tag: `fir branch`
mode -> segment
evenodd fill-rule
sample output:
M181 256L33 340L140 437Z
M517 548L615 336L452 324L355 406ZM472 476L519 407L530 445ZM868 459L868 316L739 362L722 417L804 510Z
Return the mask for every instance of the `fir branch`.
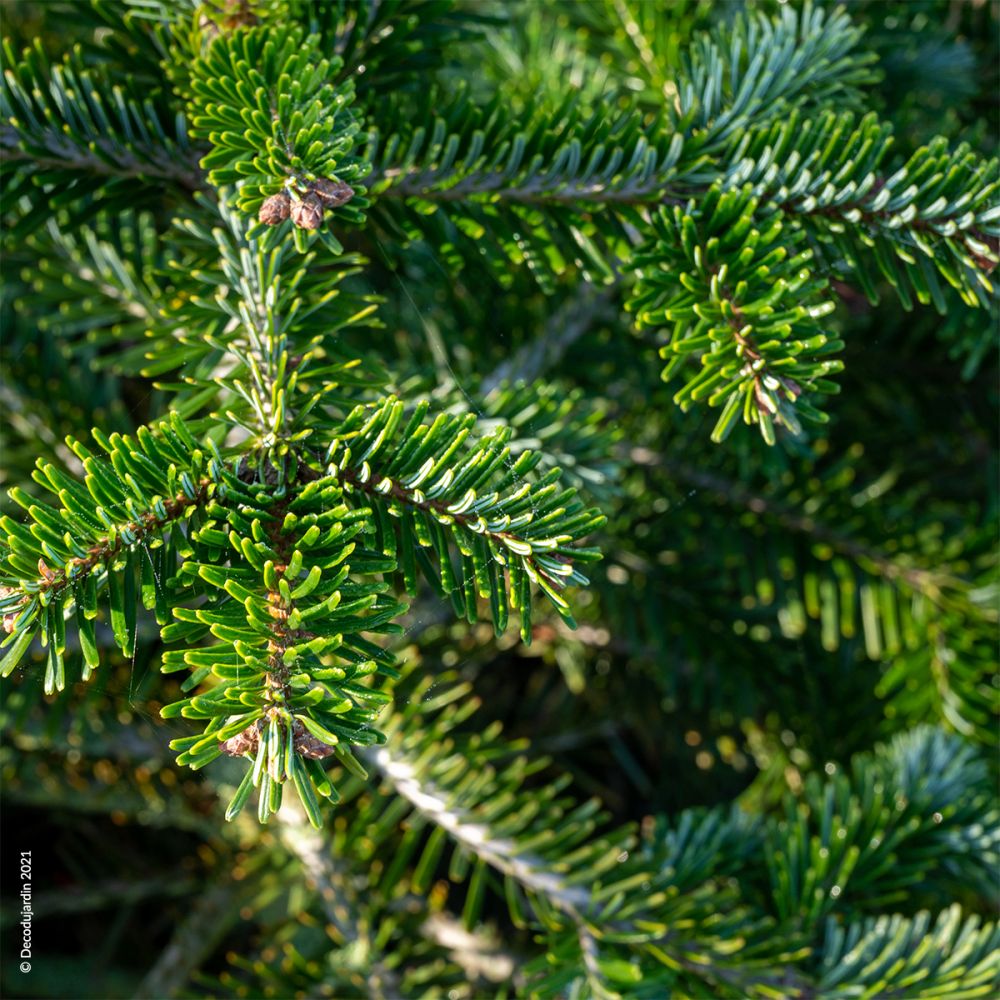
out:
M903 583L926 596L935 603L940 603L965 586L963 581L945 572L909 565L890 558L876 548L825 525L814 517L798 513L795 509L778 501L760 495L734 481L703 469L697 469L684 462L657 456L642 448L633 448L630 453L632 460L641 465L660 464L684 482L713 494L728 504L744 508L759 516L771 518L787 530L807 535L830 545L833 550L874 569L880 575L889 580Z
M45 595L45 603L58 598L68 587L82 583L94 571L108 566L127 547L139 546L160 535L174 522L190 516L193 508L205 506L215 481L210 477L203 477L193 481L191 492L180 492L173 497L164 498L156 508L143 512L139 519L122 521L108 526L107 532L91 539L86 556L72 556L64 567L49 568L40 556L38 565L39 576L33 580L21 580L20 585L26 594ZM29 514L41 510L16 489L13 493L13 499L22 500ZM7 529L13 528L13 522L8 522Z
M414 198L435 203L464 202L475 199L487 202L507 202L526 205L578 205L582 204L635 206L651 203L661 203L664 199L665 176L659 174L612 187L604 180L594 181L570 180L560 177L538 177L519 183L511 183L509 179L495 172L470 173L454 184L441 184L441 176L434 170L407 173L398 169L389 169L371 177L372 185L382 187L376 192L383 197L398 198Z
M695 41L678 85L677 122L688 129L703 148L717 150L751 122L780 119L794 109L811 110L817 107L851 107L860 103L860 88L878 79L872 68L876 55L857 50L863 32L842 9L829 10L809 0L800 8L784 6L774 18L762 13L746 14L714 35L704 34Z
M6 70L0 90L0 152L7 162L30 162L51 172L67 174L82 172L122 180L137 178L175 183L191 192L204 186L200 175L191 162L193 155L181 116L168 126L169 116L156 102L162 95L136 94L129 83L111 86L103 70L85 67L80 51L51 67L39 43L18 58L6 40L2 51Z
M378 516L378 549L398 560L407 590L415 594L417 554L422 547L432 549L438 560L437 572L423 559L420 564L440 592L451 597L456 610L472 621L477 618L477 597L488 598L497 635L505 629L509 606L520 610L522 638L531 641L531 584L543 590L563 619L573 623L568 604L559 591L571 583L587 583L575 564L599 558L596 550L574 544L601 525L604 517L576 500L572 489L559 490L556 468L534 481L525 478L538 463L539 456L527 450L509 461L509 427L476 441L471 436L476 418L439 414L431 424L422 423L430 405L422 401L403 427L404 405L392 397L373 407L357 407L334 432L334 439L324 459L329 475L339 478L348 492L361 493ZM460 570L454 568L450 545L458 549Z
M441 394L442 402L450 402L449 411L461 413L479 409L479 426L488 434L507 426L513 432L508 445L514 459L529 450L540 453L539 472L558 468L567 485L580 489L583 494L605 503L614 494L623 469L615 458L615 445L620 435L613 419L614 403L569 388L563 380L541 379L530 383L501 384L486 394L480 388L472 398L465 393ZM578 336L579 326L568 331L568 336ZM560 350L562 343L552 345L552 352Z
M32 292L39 304L72 292L72 307L44 321L44 328L53 329L66 336L79 335L84 329L92 339L98 340L97 328L132 321L142 333L157 322L162 309L161 301L167 292L157 271L162 264L162 242L150 214L128 212L117 215L112 226L107 218L101 218L96 226L80 226L70 233L51 218L42 231L32 234L27 241L40 258L37 272L32 275ZM119 344L117 326L113 334Z
M162 628L163 639L185 644L163 655L163 672L192 670L183 690L195 689L211 677L226 682L165 706L160 715L205 720L203 733L171 741L181 763L200 769L224 753L253 762L226 813L231 820L243 809L253 788L259 788L258 817L264 823L279 809L286 780L292 782L314 827L322 826L319 798L339 798L317 761L333 756L351 766L353 759L347 746L380 743L385 737L372 725L389 695L359 682L371 674L393 675L393 656L364 637L362 633L393 633L404 604L385 598L386 584L355 582L349 571L373 574L392 565L365 555L346 563L369 512L348 510L340 501L340 484L300 468L290 461L292 468L280 475L263 462L262 481L248 484L230 477L225 502L211 505L208 518L193 534L200 558L186 561L179 576L192 590L207 586L211 598L198 608L173 607L174 622ZM221 549L231 550L228 567L218 564ZM210 634L217 642L202 648L194 643ZM323 661L336 652L338 664Z
M125 153L110 139L95 139L85 147L80 146L55 129L34 129L27 135L11 125L2 125L0 129L0 162L13 165L26 164L52 171L62 170L86 173L118 179L135 179L172 182L190 191L204 190L206 186L204 174L198 167L198 154L192 153L185 158L162 157L159 144L146 147L132 145L131 152Z
M774 424L785 425L794 435L801 432L799 417L820 421L826 418L803 397L810 388L818 393L835 391L836 386L825 377L842 369L842 362L826 357L843 346L841 341L828 339L816 322L835 307L824 297L826 283L811 276L806 267L812 252L800 248L799 234L787 231L774 215L758 228L754 218L758 202L746 191L723 192L715 187L686 209L660 210L651 227L653 238L638 250L634 262L639 278L626 306L643 326L673 323L673 330L660 353L668 362L661 377L667 380L696 357L701 363L696 375L689 375L673 399L685 411L698 400L723 409L711 436L716 443L725 439L740 416L746 424L756 424L769 445L775 442Z
M286 242L269 249L224 196L217 204L199 198L203 214L175 221L175 233L185 246L184 259L169 261L173 282L182 286L189 276L198 282L198 290L173 297L162 309L162 320L146 333L150 340L140 345L142 372L147 378L180 372L183 381L161 383L190 417L216 405L216 416L249 435L254 451L274 456L273 468L282 469L291 444L308 435L316 408L334 399L342 401L343 386L364 386L383 378L375 359L361 359L341 352L334 335L351 326L374 323L375 298L346 291L339 286L358 272L361 259L345 254L333 265L321 265L314 254L300 255Z
M595 803L582 804L564 814L563 807L570 804L556 799L560 785L549 787L539 796L542 808L519 808L516 799L498 811L483 796L484 780L493 778L493 765L484 762L484 771L478 776L457 774L446 759L431 757L422 752L425 740L445 737L455 716L453 711L435 721L427 734L413 733L402 719L397 720L386 746L364 753L365 760L392 790L408 802L415 814L451 839L456 846L500 873L518 889L508 889L508 903L515 908L513 893L525 892L534 909L551 929L559 929L590 954L589 977L601 995L607 992L607 975L599 963L604 932L599 914L610 891L606 886L598 896L604 877L617 882L614 858L626 859L633 840L626 831L587 842L594 823ZM573 878L567 878L551 861L558 844L575 858ZM517 790L522 779L522 769L516 763L506 774L496 776ZM437 744L442 752L452 750L451 740ZM462 693L459 687L445 697L446 703ZM418 702L426 693L426 685L414 695ZM497 748L490 747L489 759L497 759ZM444 779L446 785L437 785L435 772ZM420 722L431 723L426 709ZM493 825L508 832L498 835ZM532 849L528 844L538 844L541 850ZM623 882L635 881L622 874ZM476 909L466 919L475 919ZM524 921L523 913L514 920Z
M298 809L285 809L279 830L282 842L301 865L309 883L316 893L327 922L333 927L344 945L355 945L363 941L365 954L371 956L366 972L367 992L370 1000L389 1000L403 995L399 975L378 956L378 950L370 938L366 923L357 912L358 898L353 886L357 876L336 859L334 846L326 834L307 825L305 813Z
M237 881L229 871L223 873L198 895L186 912L182 920L174 929L170 940L151 969L146 973L133 995L139 1000L151 1000L175 995L186 986L190 976L213 952L234 926L240 922L244 908L260 887L260 862L251 862L243 878Z
M136 608L135 577L141 573L143 603L163 616L166 600L164 584L169 560L176 558L176 540L169 528L191 517L215 495L224 470L217 455L208 461L181 420L175 416L150 430L142 427L135 440L115 434L107 438L95 429L94 436L110 458L106 466L77 441L69 444L87 472L84 485L41 460L33 476L40 486L59 497L59 509L37 501L16 487L10 496L30 513L32 523L27 528L6 516L0 520L3 536L2 574L6 582L0 602L9 647L0 667L3 677L15 669L41 625L43 642L49 646L45 689L50 693L64 688L65 612L73 604L84 654L85 679L99 662L93 620L97 616L98 572L107 586L115 641L127 656L132 654ZM147 546L156 546L161 582ZM133 554L139 549L146 551L146 559L137 566ZM167 558L165 545L173 551Z
M478 933L470 932L458 921L446 914L436 914L430 916L421 927L422 933L430 940L447 951L452 960L463 970L467 979L474 981L483 979L493 983L513 982L519 989L523 984L520 956L507 951L498 945L494 937L482 931Z
M957 903L938 914L936 921L928 911L922 911L912 918L897 915L874 918L844 928L832 919L827 924L817 987L819 994L832 1000L848 1000L864 989L866 994L890 1000L909 1000L914 997L963 996L987 996L995 988L1000 972L997 957L1000 946L1000 926L974 915L965 916Z
M597 324L612 318L614 313L611 303L612 289L595 290L591 285L583 285L577 293L554 312L544 331L534 340L523 347L511 357L504 360L484 377L479 387L479 396L486 397L500 388L503 383L534 382L555 366L577 341Z
M883 164L892 143L891 129L871 115L862 117L830 111L807 120L793 112L788 120L748 131L732 148L724 182L727 187L750 185L753 193L791 218L800 220L821 247L826 247L827 266L853 275L874 302L878 295L860 255L873 252L879 270L909 309L912 292L921 303L934 303L939 312L946 312L945 300L935 274L940 274L970 306L985 305L993 288L987 276L996 265L998 228L996 202L1000 173L997 161L980 158L965 143L952 150L942 137L919 149L891 174Z
M515 842L507 838L492 838L490 828L475 821L464 808L449 805L438 789L419 778L420 772L405 758L394 757L392 748L387 746L364 752L364 759L425 817L448 832L457 842L483 859L492 867L521 884L527 891L540 894L579 924L591 898L587 889L579 885L572 885L553 871L550 864L543 858L530 852L521 851Z
M341 61L322 58L315 35L305 35L297 26L258 26L217 36L192 66L190 110L193 136L209 141L214 149L201 161L213 186L238 184L235 201L241 211L258 215L263 224L277 227L271 245L294 228L294 246L305 252L328 210L334 218L356 224L364 220L365 199L358 183L367 171L352 151L360 127L349 110L354 94L351 80L333 85ZM335 253L343 252L341 244L325 227L318 236Z
M4 475L17 484L35 457L91 422L106 461L76 444L12 493L28 516L0 519L0 675L46 653L3 706L4 780L11 802L124 821L208 838L220 863L251 874L246 897L220 879L186 915L141 990L215 995L473 995L774 997L986 993L996 980L997 928L967 918L990 905L999 826L988 761L964 739L917 724L930 718L981 741L993 740L996 559L979 484L989 394L897 389L885 372L921 348L928 371L948 362L931 337L979 362L985 341L953 304L993 306L999 232L997 164L956 140L985 134L973 87L938 117L943 137L894 160L890 120L909 151L929 130L887 87L880 117L858 117L875 76L861 26L884 18L868 0L846 13L809 2L718 19L710 2L570 4L556 17L514 4L494 15L451 0L97 0L73 31L81 44L57 64L6 48L0 120L12 281L3 306L16 447ZM657 329L671 375L692 362L676 401L720 404L719 439L740 415L771 441L784 423L783 450L736 441L703 463L686 434L658 446L669 423L608 304L621 290L643 323ZM152 708L195 728L171 735L181 763L200 770L224 754L242 759L226 818L254 803L258 819L283 818L270 834L244 822L220 836L216 781L178 780L144 725L116 735L124 683L131 702L153 689L149 658L126 660L148 636L139 606L156 612L164 672L183 675ZM838 434L807 447L795 433L834 370L830 279L949 312L947 323L894 323L890 309L835 320L874 379L838 411ZM612 565L572 646L569 588L599 554L585 539L606 523L574 490L606 487ZM373 314L397 263L420 284L440 384L425 370L426 346L393 295ZM987 52L985 21L926 19L951 56L949 74ZM243 900L254 912L224 974L208 955ZM540 656L446 615L445 605L470 623L484 616L501 635L514 608ZM918 463L868 479L888 466L840 445L861 435ZM47 8L12 27L54 38L60 23ZM106 664L78 706L54 691ZM343 253L355 247L415 246L400 262ZM708 788L714 803L743 788L738 809L684 810ZM504 961L487 971L478 946L498 927ZM510 25L495 53L472 44L483 25ZM136 414L166 408L177 416L124 437ZM418 592L423 580L445 597L406 608L393 591ZM497 719L508 716L541 743L502 740ZM563 621L537 622L536 590L544 591ZM869 753L872 725L905 735ZM546 298L565 303L540 337ZM474 715L473 683L489 700L488 719ZM441 260L472 280L440 283ZM556 774L538 747L567 756ZM717 31L691 39L693 26L716 19ZM526 346L501 365L504 341ZM579 293L576 275L606 290Z

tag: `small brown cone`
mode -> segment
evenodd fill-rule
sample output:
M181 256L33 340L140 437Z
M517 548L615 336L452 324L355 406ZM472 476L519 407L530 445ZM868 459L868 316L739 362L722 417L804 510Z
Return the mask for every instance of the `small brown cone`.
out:
M311 184L311 190L327 208L334 208L349 202L354 196L354 189L339 180L333 180L321 178Z
M291 217L294 224L301 229L312 230L319 228L323 218L323 205L319 197L314 194L307 194L302 200L294 203L291 208Z
M291 206L291 200L287 192L281 192L267 198L260 207L258 218L260 222L270 226L276 226L289 217Z

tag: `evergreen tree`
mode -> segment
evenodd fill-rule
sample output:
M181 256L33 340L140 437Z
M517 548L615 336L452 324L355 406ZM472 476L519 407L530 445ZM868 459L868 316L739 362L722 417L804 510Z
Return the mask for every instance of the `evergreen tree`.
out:
M34 969L23 973L9 944L0 958L6 995L90 996L978 997L999 989L996 881L1000 824L997 783L996 269L1000 232L994 3L604 1L546 4L413 0L83 0L5 8L2 110L4 506L0 534L5 813L37 858Z

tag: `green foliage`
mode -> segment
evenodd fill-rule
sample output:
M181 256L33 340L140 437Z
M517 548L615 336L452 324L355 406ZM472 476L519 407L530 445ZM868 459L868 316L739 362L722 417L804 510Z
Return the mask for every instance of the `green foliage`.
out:
M981 925L977 917L962 920L960 908L956 904L942 913L932 925L930 914L923 912L909 920L899 916L874 918L846 933L832 921L829 926L827 951L820 986L824 995L833 998L867 996L892 997L985 996L994 990L997 973L993 961L997 950L999 930L996 925Z
M94 629L99 589L107 588L114 639L127 657L134 652L137 577L145 607L156 609L163 640L187 647L163 656L163 672L192 669L182 690L208 689L165 707L163 716L208 720L204 735L174 740L180 762L199 768L217 759L227 741L240 737L232 755L255 753L251 784L259 789L262 822L280 806L282 782L292 779L315 826L321 824L314 793L337 794L308 757L341 753L339 742L366 745L380 736L371 726L387 696L356 682L374 672L391 673L393 658L364 635L389 632L405 606L383 596L387 583L356 583L353 574L400 573L408 590L415 594L417 564L472 622L477 616L477 598L488 599L498 635L506 629L509 606L520 610L522 637L531 642L531 585L539 586L572 625L568 604L559 592L569 584L586 582L573 563L595 559L598 552L571 544L601 524L601 516L573 501L573 489L560 491L556 468L534 482L526 478L539 459L527 450L508 466L507 429L464 449L476 418L442 418L425 425L426 402L402 426L403 404L391 398L376 408L357 407L335 431L324 460L326 475L271 448L255 468L243 459L235 472L227 470L217 450L208 462L179 417L133 440L94 433L111 458L109 467L76 442L70 444L87 471L85 486L41 461L35 480L60 498L59 510L14 489L10 496L27 509L34 523L29 530L8 517L1 522L10 539L2 611L13 618L1 670L5 677L17 667L41 624L49 652L45 686L48 693L65 688L65 621L75 609L86 680L99 661ZM372 534L374 549L354 551L359 533ZM230 812L238 813L252 786L247 778ZM192 610L180 602L207 590L208 600ZM187 537L174 525L193 518ZM436 567L419 550L434 548ZM218 643L199 645L209 635Z
M371 725L388 696L357 682L374 672L391 673L392 658L362 635L391 631L390 622L404 607L384 596L385 584L354 582L349 574L384 569L384 562L360 556L347 562L356 548L352 539L363 530L363 512L351 513L340 501L340 484L319 478L289 499L286 486L273 490L262 484L243 492L232 483L225 499L239 501L233 506L212 505L193 536L201 551L183 564L179 576L196 590L208 589L208 600L195 609L174 608L175 621L162 630L164 641L183 643L188 649L163 654L163 671L192 669L182 688L192 691L211 676L219 682L204 692L167 706L162 715L207 720L204 735L173 740L171 747L183 751L177 760L196 768L214 761L223 750L235 756L251 756L254 762L229 808L227 819L239 813L252 787L257 787L261 822L280 807L283 782L292 780L313 825L320 826L316 793L336 800L336 793L315 760L348 753L340 744L367 745L381 738ZM208 634L218 641L208 646L193 646ZM223 567L220 553L230 548L234 553Z
M184 252L166 265L174 294L167 297L156 323L126 359L133 362L147 378L175 374L180 379L164 383L185 416L201 416L215 406L214 428L220 419L282 447L283 438L302 439L310 433L319 403L332 399L345 402L340 386L377 383L382 376L378 363L369 359L361 371L358 356L341 351L334 336L344 328L369 323L376 306L371 297L346 292L338 286L358 271L359 258L344 254L333 263L320 262L313 253L300 256L290 240L269 249L247 232L248 226L236 210L204 202L205 216L176 220L177 242ZM225 377L218 370L221 358L233 359ZM189 274L197 281L196 288L184 287Z
M0 771L18 829L49 809L61 872L35 897L39 921L85 912L58 970L26 982L28 993L161 996L750 997L988 996L998 983L995 871L1000 821L995 790L997 570L995 271L1000 241L1000 183L984 69L996 61L996 13L936 0L830 7L809 2L477 4L447 0L97 0L6 9L0 140L4 164L3 510L0 519L0 672L6 679Z
M997 217L993 205L999 177L997 160L984 160L965 146L951 152L940 138L916 150L905 164L886 178L878 171L892 144L891 129L872 117L827 113L805 121L797 113L769 128L745 134L726 185L750 183L755 194L774 197L783 212L801 224L822 254L830 271L857 273L859 283L871 300L878 301L877 289L864 263L871 259L880 277L892 286L907 309L915 299L922 304L933 303L942 315L948 309L939 274L969 306L988 305L994 289L988 276L994 251L988 240L997 236Z
M164 621L172 602L165 589L178 556L189 550L179 527L215 494L222 477L222 462L200 449L181 421L177 418L148 430L142 427L136 439L93 432L109 461L101 461L88 448L71 439L68 444L86 472L83 483L40 459L33 477L42 488L58 497L59 508L37 500L15 486L9 496L27 511L31 520L29 527L5 516L0 523L8 539L3 564L4 594L0 608L13 618L0 671L6 677L16 668L39 630L48 652L45 680L46 694L65 688L66 620L74 610L83 657L85 680L101 661L94 630L99 592L107 591L114 641L126 656L133 653L138 600Z
M131 207L131 180L138 177L149 185L176 184L190 191L201 183L190 157L190 140L185 117L167 110L161 90L148 91L132 80L110 79L105 68L89 69L78 50L53 66L38 43L18 58L7 43L3 52L5 71L0 94L0 112L4 121L0 142L6 159L14 166L4 171L4 194L8 212L22 194L36 204L42 199L42 190L55 185L55 205L99 193L106 207ZM35 223L23 223L20 232L33 230Z
M518 456L526 449L538 449L539 465L543 469L559 468L567 482L580 488L585 494L597 498L611 495L621 467L615 456L615 445L620 435L610 423L608 409L597 400L587 400L580 391L562 384L540 381L529 383L520 381L513 385L503 380L482 396L480 422L484 430L495 424L513 429L509 445L513 455ZM463 410L470 404L464 396L456 405Z
M862 103L860 88L874 81L872 54L857 50L863 34L841 9L828 13L823 7L807 2L798 9L786 4L775 19L760 13L739 18L723 32L699 37L689 51L678 90L677 121L690 127L699 143L711 147L728 141L749 125L786 116L792 109L811 111L819 107L845 107Z
M824 296L825 284L812 276L806 267L812 251L798 249L788 236L782 241L782 220L772 216L761 231L751 226L757 202L747 193L711 190L696 207L661 209L655 224L658 241L641 248L634 261L640 276L629 304L641 324L674 323L674 333L660 354L669 360L662 377L667 381L692 356L700 359L701 368L673 398L685 410L700 399L724 408L711 437L716 441L724 440L741 414L746 424L757 424L765 440L773 445L775 422L800 433L799 416L821 420L821 414L801 397L807 390L834 391L837 386L824 377L842 369L841 362L823 359L843 344L828 340L815 321L832 312L835 304Z
M588 583L574 564L599 559L599 550L573 544L602 525L604 517L575 499L575 489L559 490L559 469L552 469L533 481L526 476L538 465L539 456L527 449L510 460L510 429L503 428L469 446L467 442L477 419L439 414L431 424L423 422L429 404L419 403L405 424L403 402L391 398L375 408L357 408L338 429L325 458L331 473L342 477L347 490L373 506L378 517L377 549L397 562L407 591L416 594L418 567L440 593L451 598L456 613L477 620L477 598L489 599L491 616L497 635L505 631L510 607L520 610L522 639L531 642L531 585L542 590L566 622L575 625L562 591L567 585Z
M339 182L350 187L352 204L334 204L335 217L354 224L363 221L364 193L356 188L364 167L351 153L360 126L351 113L352 90L348 84L333 86L329 81L340 65L322 58L314 39L296 28L278 33L268 28L256 28L216 38L192 67L190 110L193 136L209 140L214 150L200 161L213 185L239 184L236 203L242 211L255 214L267 196L284 192L296 203L308 198L317 180ZM325 228L325 242L337 253L343 248ZM293 224L286 219L280 226L275 238L285 238ZM299 224L295 225L296 245L305 250L306 243Z
M630 206L656 199L674 173L683 145L678 134L672 140L654 125L651 129L638 111L587 111L568 101L554 112L544 108L523 122L505 115L500 98L481 108L461 94L445 103L433 99L426 107L434 112L414 121L409 111L388 129L370 132L367 154L374 167L370 193L376 201L374 220L396 239L405 241L424 235L444 246L447 261L457 267L482 242L498 280L504 281L511 263L529 266L543 282L575 265L591 280L611 280L613 259L626 252L625 223L638 221ZM377 209L386 199L405 199L389 213ZM594 203L609 205L613 209L595 218L590 209Z

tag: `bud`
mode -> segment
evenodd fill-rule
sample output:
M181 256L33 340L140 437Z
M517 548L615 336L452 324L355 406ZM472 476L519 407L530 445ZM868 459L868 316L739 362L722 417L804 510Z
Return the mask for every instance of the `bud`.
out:
M291 199L287 192L283 191L267 198L260 207L258 218L260 222L270 226L275 226L289 217L291 206Z
M315 760L323 759L336 753L333 747L311 735L297 719L293 726L293 746L300 756Z
M311 190L327 208L334 208L349 202L354 196L354 189L345 183L338 180L333 180L321 178L311 184Z
M58 578L57 574L45 563L44 559L39 558L38 563L38 567L39 573L47 585L55 584Z
M256 753L259 745L260 735L260 726L259 722L250 725L247 729L233 737L218 744L219 750L231 756L238 757L250 753Z
M294 224L301 229L315 230L321 225L323 217L323 205L319 197L314 194L307 194L302 200L294 203L291 208L291 217Z
M259 19L252 9L249 0L224 0L223 7L223 25L230 30L243 26L251 26L259 23Z

